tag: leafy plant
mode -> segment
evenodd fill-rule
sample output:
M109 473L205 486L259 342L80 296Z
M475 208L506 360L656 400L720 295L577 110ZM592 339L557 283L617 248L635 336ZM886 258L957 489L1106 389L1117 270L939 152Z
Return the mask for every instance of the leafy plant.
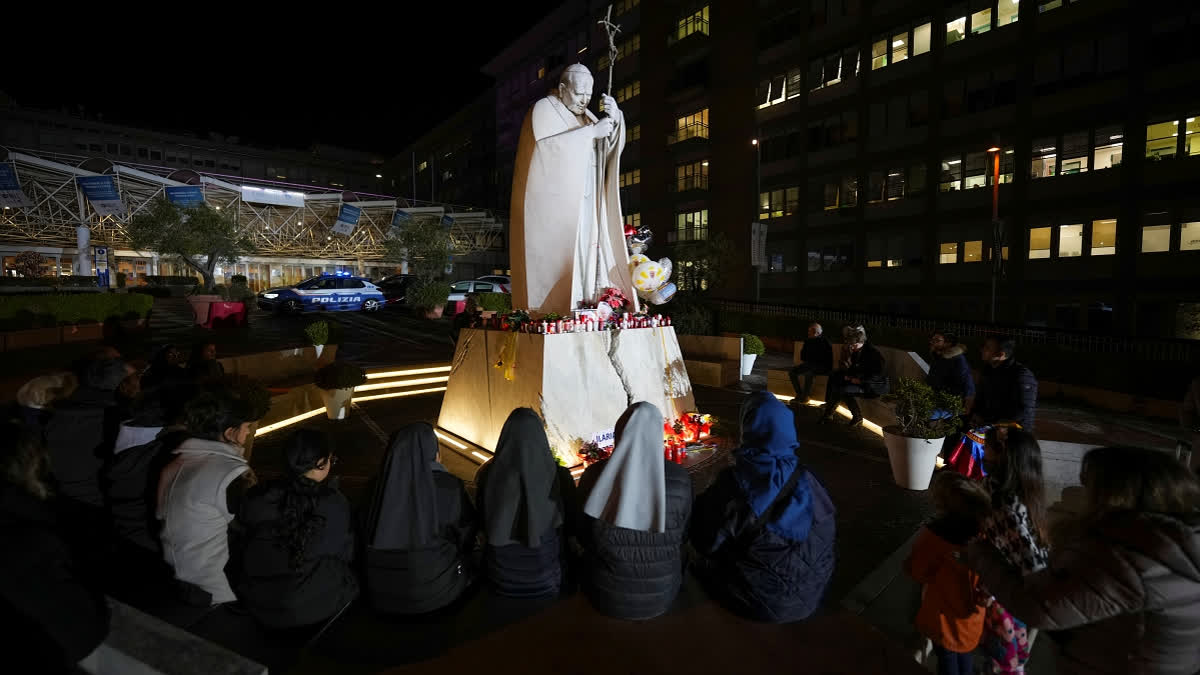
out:
M69 295L57 294L0 296L0 328L15 330L84 322L102 323L110 319L128 319L145 318L149 313L153 304L153 298L147 295L86 293Z
M241 233L232 211L221 212L204 205L192 208L181 208L160 197L132 219L127 227L130 243L134 249L151 250L177 257L200 274L205 288L213 288L215 267L221 263L234 264L239 256L251 250L250 240Z
M240 274L233 274L230 281L232 285L241 285L245 286L248 285L248 279L246 275Z
M328 320L319 320L308 324L304 330L305 334L312 345L324 345L341 344L344 333L344 331L340 322Z
M523 324L529 322L531 318L527 311L523 310L513 310L504 316L510 331L518 332Z
M422 283L416 283L406 294L406 302L415 309L425 311L433 309L446 303L449 296L449 286L443 282L435 281L429 281Z
M674 263L674 275L677 281L687 278L691 288L697 293L704 293L720 286L727 267L733 245L727 238L719 233L707 239L682 241L673 245L671 257Z
M511 295L506 293L490 292L477 294L477 305L480 310L485 311L494 311L498 313L506 313L512 310Z
M924 382L913 378L901 377L891 393L881 398L885 403L893 404L898 421L896 434L912 438L935 439L947 437L959 429L961 416L964 410L962 398L946 392L936 392ZM933 419L937 411L939 419Z
M32 278L42 277L42 270L45 260L41 255L34 251L23 251L14 258L13 265L16 271L21 277Z
M385 241L384 259L393 262L408 262L408 272L414 276L418 282L430 282L442 275L445 268L450 261L452 242L449 230L443 226L439 219L432 218L414 218L396 231L395 237Z
M765 351L765 347L761 339L755 335L748 333L744 333L740 335L743 340L743 353L750 355L762 355Z
M559 320L563 318L559 313L555 312L551 312L544 315L543 318L546 321L555 321Z
M669 305L662 307L668 309L674 328L678 334L687 335L714 335L715 313L704 301L702 297L689 293L678 293Z
M336 361L316 371L314 381L318 387L329 390L351 388L364 384L367 380L365 370L359 366L340 361Z

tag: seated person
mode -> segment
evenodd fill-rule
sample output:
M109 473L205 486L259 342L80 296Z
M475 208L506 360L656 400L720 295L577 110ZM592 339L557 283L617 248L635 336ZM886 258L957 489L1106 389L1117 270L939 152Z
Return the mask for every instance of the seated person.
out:
M830 376L826 402L820 422L828 422L840 403L844 403L851 413L850 426L860 425L863 419L857 397L877 397L888 392L888 383L885 360L881 352L867 341L865 330L860 326L847 328L843 332L845 342L842 357L841 369Z
M199 342L194 346L187 364L187 371L189 378L195 381L216 379L224 376L224 367L217 359L216 345L211 342Z
M931 355L926 382L935 392L946 392L963 399L969 408L969 402L975 398L975 386L970 366L965 355L966 348L957 342L957 338L946 331L937 331L930 337L930 347Z
M759 391L747 398L742 411L741 447L733 451L735 465L722 471L711 486L696 499L690 533L693 546L702 558L692 568L713 594L737 612L757 620L778 623L808 618L818 607L835 568L835 509L821 482L796 458L797 443L793 414L769 392Z
M539 598L557 595L563 586L567 559L564 528L572 520L575 485L568 469L557 464L549 446L542 421L531 408L518 408L512 412L502 429L493 459L482 466L476 476L476 501L486 542L484 550L484 568L492 589L500 595L521 598Z
M250 613L264 625L271 628L287 628L313 625L332 617L358 595L358 584L350 565L354 542L349 503L330 474L336 459L324 434L309 430L294 432L284 445L285 475L283 479L257 486L247 493L238 518L244 531L241 548L238 593Z
M682 548L692 505L691 479L685 468L665 460L663 450L663 415L650 402L634 403L617 422L613 455L588 467L580 479L579 490L582 507L580 537L584 550L583 585L593 605L602 613L617 618L637 620L654 618L666 612L674 602L683 580Z
M461 481L440 465L437 441L432 426L427 423L415 423L402 428L393 435L385 457L364 532L367 542L365 557L367 590L372 604L380 611L399 614L422 614L445 607L459 598L475 579L468 559L474 549L477 527L475 513Z
M823 329L820 323L813 322L808 328L808 336L805 340L801 352L801 363L796 365L789 370L789 376L796 394L794 405L804 404L810 397L814 378L818 375L831 375L833 368L833 353L832 346L827 338L823 336ZM801 386L799 380L802 375L805 383Z
M1014 359L1015 342L1011 339L992 336L986 339L980 351L984 365L981 369L978 393L973 407L971 423L972 428L1004 422L1016 422L1026 431L1032 432L1036 415L1038 383L1031 370Z

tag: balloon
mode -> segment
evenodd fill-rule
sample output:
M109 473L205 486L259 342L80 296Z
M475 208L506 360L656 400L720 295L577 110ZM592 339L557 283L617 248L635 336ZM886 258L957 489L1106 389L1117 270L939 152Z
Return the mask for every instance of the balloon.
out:
M602 302L597 305L597 314L601 322L607 321L610 316L612 315L613 311L612 307L606 302Z
M667 283L644 299L653 304L658 305L663 305L670 301L676 292L676 286L672 283Z
M661 279L664 283L671 277L673 269L673 264L669 258L663 258L658 261L663 270Z
M635 288L639 291L643 291L650 292L658 289L663 284L663 269L660 263L652 261L648 261L640 264L633 270L633 280Z
M637 265L645 262L649 262L651 260L646 255L638 253L631 256L630 259L630 268L631 270L635 269Z

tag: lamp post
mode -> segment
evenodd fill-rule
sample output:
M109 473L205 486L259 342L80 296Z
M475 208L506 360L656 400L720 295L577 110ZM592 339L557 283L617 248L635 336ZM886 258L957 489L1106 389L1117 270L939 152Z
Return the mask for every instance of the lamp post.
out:
M758 223L760 219L761 181L761 146L758 139L754 138L751 143L754 148L756 157L755 174L755 185L753 217L753 223ZM753 239L751 243L751 251L752 267L754 268L755 290L755 302L761 301L761 269L755 264L754 255L754 249L757 245L757 240ZM754 228L751 229L753 234Z
M998 215L998 205L1000 174L1000 158L1002 151L1001 147L994 145L987 150L993 158L992 193L992 206L991 283L990 322L994 323L996 318L996 296L997 280L999 275L1001 263L1001 240L1002 234L1000 221Z

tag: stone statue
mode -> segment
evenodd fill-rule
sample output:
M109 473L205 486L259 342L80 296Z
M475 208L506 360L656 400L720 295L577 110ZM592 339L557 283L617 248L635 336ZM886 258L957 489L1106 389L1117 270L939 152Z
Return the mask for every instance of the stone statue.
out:
M593 77L586 67L577 63L565 69L555 93L535 102L522 127L515 163L511 206L510 249L513 284L513 306L537 313L557 312L565 315L579 306L592 307L605 287L617 287L633 304L637 302L630 274L618 188L620 156L625 142L625 123L613 97L602 94L603 118L586 109L593 92Z

